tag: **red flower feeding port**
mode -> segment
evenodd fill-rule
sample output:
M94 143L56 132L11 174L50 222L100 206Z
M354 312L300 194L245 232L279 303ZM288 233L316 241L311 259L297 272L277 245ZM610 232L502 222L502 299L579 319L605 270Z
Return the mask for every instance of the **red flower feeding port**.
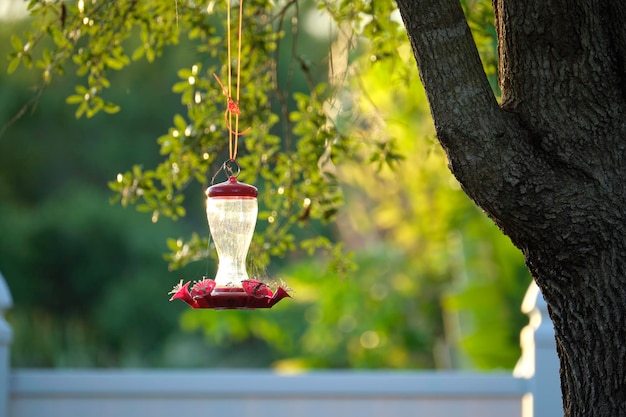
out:
M279 286L275 293L265 284L256 280L251 280L243 281L241 287L228 287L222 288L215 292L216 282L206 278L195 283L189 291L188 287L190 282L183 284L182 281L175 287L171 300L180 299L193 308L226 309L248 309L271 308L282 299L286 297L290 297L286 290Z
M189 289L190 282L183 284L182 279L170 294L173 294L170 300L181 299L193 308L230 309L247 309L270 308L282 299L289 296L286 290L279 286L274 293L265 283L248 277L245 262L254 231L258 213L257 188L238 181L235 176L230 176L227 181L208 188L206 209L208 222L218 255L219 263L215 280L205 278L197 282Z

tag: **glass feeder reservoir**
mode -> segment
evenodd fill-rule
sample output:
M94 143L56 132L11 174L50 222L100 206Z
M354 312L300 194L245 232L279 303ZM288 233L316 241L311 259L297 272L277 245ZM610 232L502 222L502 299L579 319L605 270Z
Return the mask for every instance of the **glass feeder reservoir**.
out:
M258 211L257 195L258 191L256 187L237 181L236 177L232 176L226 181L209 187L206 192L207 198L206 209L210 232L216 247L219 261L215 282L214 295L242 290L242 282L249 279L245 264L247 254L255 228Z

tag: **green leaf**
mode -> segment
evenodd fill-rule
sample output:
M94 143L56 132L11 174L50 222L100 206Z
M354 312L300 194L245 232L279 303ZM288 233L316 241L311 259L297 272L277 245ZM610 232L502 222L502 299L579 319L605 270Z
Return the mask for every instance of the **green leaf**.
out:
M136 61L143 57L145 50L141 45L140 47L136 48L134 52L132 54L131 59L134 61Z
M124 66L124 62L123 64L122 60L116 59L110 56L104 56L103 59L104 63L109 67L115 70L119 70L123 68Z
M146 49L145 47L146 56L146 60L147 58L148 62L153 62L155 57L155 54L154 49L150 48L152 47L147 47Z
M183 243L182 239L167 238L166 242L167 248L173 251L177 251L181 249L183 245Z
M86 112L86 116L87 118L91 118L97 114L100 110L100 107L89 107Z
M19 67L20 61L21 61L19 57L15 57L17 58L12 59L9 64L7 69L7 73L11 74L12 73Z
M88 108L88 106L86 102L84 100L79 106L76 111L75 113L75 117L78 119L81 118Z
M15 34L11 36L11 42L13 46L16 51L23 51L24 48L21 39Z
M120 106L116 105L115 104L110 102L105 102L102 108L106 113L112 114L116 113L120 111Z
M71 95L66 98L66 103L69 104L77 104L85 101L84 96L76 95Z
M83 96L89 92L87 88L86 87L82 85L79 85L75 87L75 89L76 93Z
M186 211L184 207L182 206L176 206L175 211L175 215L179 217L183 217L186 215Z
M153 210L153 208L146 204L139 204L136 206L136 210L139 212L149 212Z
M185 130L187 126L187 122L185 120L180 114L176 114L174 117L174 125L178 130L183 131Z

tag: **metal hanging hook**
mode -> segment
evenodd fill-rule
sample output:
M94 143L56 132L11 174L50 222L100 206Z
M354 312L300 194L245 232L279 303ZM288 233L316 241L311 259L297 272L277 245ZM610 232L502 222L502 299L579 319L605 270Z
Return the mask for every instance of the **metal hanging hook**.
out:
M228 175L229 176L233 176L236 178L238 177L241 171L241 168L238 162L234 159L227 159L223 164L222 168Z
M233 159L226 159L223 163L213 176L211 180L211 185L213 185L219 173L223 171L228 177L233 177L238 178L241 171L241 167L237 161Z

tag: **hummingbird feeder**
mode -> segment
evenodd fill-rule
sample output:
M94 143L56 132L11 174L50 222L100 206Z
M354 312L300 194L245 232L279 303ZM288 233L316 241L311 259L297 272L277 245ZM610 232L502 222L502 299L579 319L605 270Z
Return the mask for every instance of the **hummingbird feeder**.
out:
M214 280L206 278L196 282L189 291L189 282L183 285L182 280L173 290L171 300L181 299L193 308L231 309L247 309L270 308L283 298L289 297L287 291L279 286L274 293L268 285L258 280L249 278L246 268L246 257L253 235L257 218L258 208L256 187L237 181L236 176L230 176L227 181L210 187L206 191L207 199L206 206L207 218L219 260L217 273Z

